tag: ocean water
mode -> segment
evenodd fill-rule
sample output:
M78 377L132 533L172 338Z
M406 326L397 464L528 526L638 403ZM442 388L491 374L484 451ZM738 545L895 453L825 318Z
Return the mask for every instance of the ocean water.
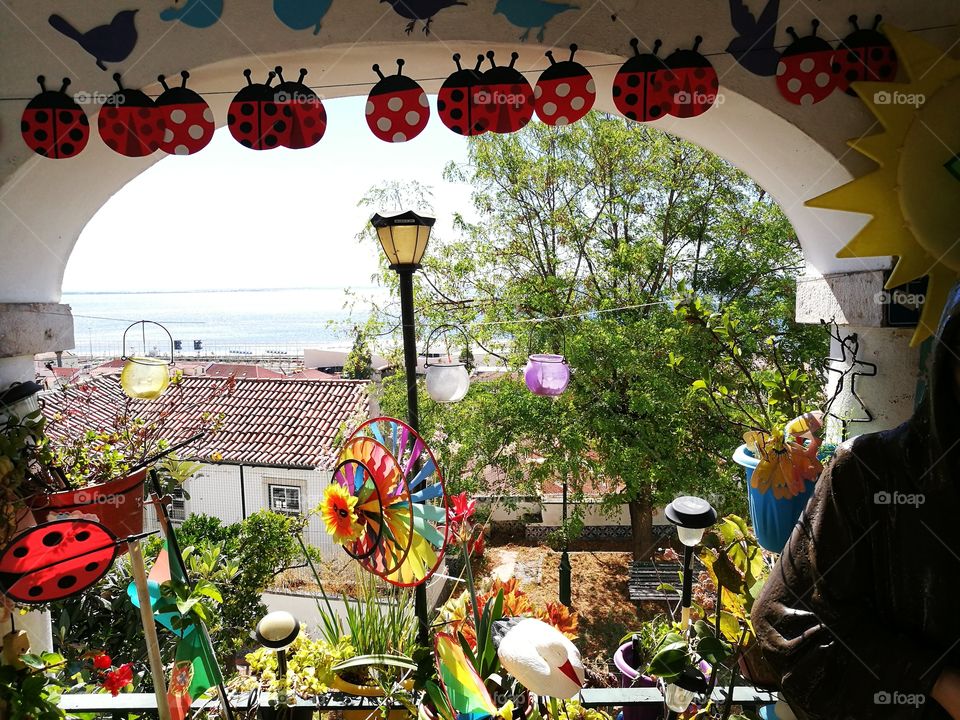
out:
M198 356L193 347L194 340L202 341L202 355L238 355L302 354L303 348L348 349L352 343L350 327L367 319L369 305L362 298L382 297L384 290L377 288L354 288L349 292L344 288L284 289L178 292L110 293L64 293L62 302L71 306L74 318L76 355L121 356L123 347L123 332L128 325L142 319L163 323L175 340L182 340L183 357ZM128 333L128 353L144 351L143 340L147 351L166 352L169 342L161 331L148 325L145 339L139 327ZM354 302L352 310L344 306Z

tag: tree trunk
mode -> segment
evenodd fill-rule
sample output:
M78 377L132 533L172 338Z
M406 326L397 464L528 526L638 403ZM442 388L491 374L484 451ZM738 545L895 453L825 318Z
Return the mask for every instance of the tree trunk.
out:
M640 496L628 503L630 515L632 534L632 552L634 560L647 560L653 555L655 548L653 532L653 509L647 492L641 491Z

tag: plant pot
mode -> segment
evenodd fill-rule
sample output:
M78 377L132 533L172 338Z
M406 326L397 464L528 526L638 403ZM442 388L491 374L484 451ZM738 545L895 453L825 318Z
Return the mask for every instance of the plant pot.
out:
M738 663L742 676L754 686L761 689L770 690L779 689L779 679L763 656L759 645L754 638L746 647L738 658Z
M772 491L762 492L752 486L752 474L760 462L744 444L738 447L733 456L733 460L745 469L750 517L754 532L760 545L769 552L780 553L788 540L815 487L814 481L805 483L804 490L791 498L777 499Z
M61 516L76 514L94 517L118 538L123 539L143 532L143 484L148 470L144 468L130 475L104 483L75 490L68 490L33 496L26 501L32 509L38 523L54 520ZM125 552L126 546L122 545L119 552Z
M356 684L346 680L335 674L329 688L357 697L378 698L384 698L385 694L380 687ZM354 710L343 709L342 713L343 720L367 720L381 717L378 712L370 708L365 708ZM396 708L388 711L386 720L407 720L412 716L410 712L403 708ZM401 683L405 690L409 691L413 690L413 680L407 680Z
M654 687L658 684L656 678L642 673L633 667L633 652L631 642L626 642L618 648L614 656L614 662L621 674L621 687ZM638 705L634 706L624 706L622 712L623 720L658 720L662 717L663 709L661 705L651 705L647 706Z
M298 700L296 705L276 704L276 693L265 693L261 699L257 711L259 720L312 720L315 710L313 707L300 705ZM270 704L270 699L274 700L274 704Z

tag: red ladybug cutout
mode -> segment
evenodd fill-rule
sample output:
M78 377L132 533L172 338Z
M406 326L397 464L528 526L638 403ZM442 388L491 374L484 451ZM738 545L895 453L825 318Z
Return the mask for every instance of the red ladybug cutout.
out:
M366 105L366 119L371 132L380 139L392 143L405 142L419 135L427 125L429 118L429 106L426 94L420 85L412 78L402 75L403 59L397 59L398 74L387 77L383 75L378 64L374 64L372 68L381 79L371 90Z
M891 81L895 78L898 66L898 58L890 41L877 29L883 17L878 14L875 18L873 28L861 29L858 24L856 15L850 15L849 22L856 28L838 44L833 65L837 87L849 95L856 96L849 84L853 81Z
M491 50L486 54L492 66L483 74L486 87L486 99L491 118L490 132L502 134L516 132L528 124L534 114L534 92L528 80L513 66L520 55L514 51L511 55L511 60L509 66L496 66L494 59L495 52Z
M138 89L124 88L121 83L121 75L117 72L113 77L118 86L118 91L109 96L98 117L98 131L105 144L117 153L129 157L142 157L153 153L159 148L165 129L165 123L161 113L157 109L154 101Z
M105 526L91 520L67 518L41 524L20 533L0 553L0 592L18 602L28 604L39 604L68 597L81 592L95 583L110 569L118 551L117 539Z
M215 129L215 125L213 113L206 101L196 92L185 87L190 74L186 71L181 72L182 83L180 87L169 88L165 81L165 76L159 75L158 80L165 89L155 103L165 125L164 134L160 144L160 149L169 154L182 155L190 155L204 148L212 139Z
M534 90L535 110L539 119L548 125L561 126L576 122L587 114L594 105L596 98L596 86L591 74L584 66L573 59L578 48L576 44L570 44L570 60L556 62L551 51L545 53L552 64L541 75Z
M824 39L817 37L816 33L820 23L816 19L812 21L812 34L800 39L792 26L787 28L787 33L793 37L793 41L782 53L777 68L776 82L780 92L789 102L800 105L811 105L821 101L830 95L837 85L833 68L834 64L835 51Z
M29 102L21 116L21 132L24 140L28 147L38 154L48 158L59 159L74 157L84 149L89 138L89 124L86 114L76 102L65 92L70 83L69 79L65 77L59 91L45 89L45 77L41 75L36 78L42 91Z
M719 87L719 81L716 71L708 59L697 50L704 39L698 35L691 50L678 49L665 59L665 64L669 71L667 75L667 90L671 98L670 114L679 118L688 118L698 116L710 109L716 101Z
M228 127L235 140L245 147L256 150L269 150L280 146L281 135L288 131L288 123L282 121L275 95L275 89L269 86L276 74L270 70L266 83L253 83L251 79L251 70L247 69L243 71L248 84L235 95L228 108Z
M626 117L635 121L649 121L656 120L670 113L672 102L666 82L670 72L661 58L657 54L662 44L659 39L655 41L652 53L640 54L639 49L639 38L633 38L630 43L634 51L634 56L625 61L616 74L612 91L614 103L619 111Z
M479 70L484 59L484 55L478 55L476 67L463 69L460 64L461 56L456 52L452 57L458 69L445 80L438 92L437 106L440 119L443 124L458 135L475 136L485 133L490 127L491 120L488 103L486 101L487 90L484 73Z
M320 98L313 90L302 82L308 71L302 67L297 81L284 81L282 74L282 67L278 66L274 69L281 82L276 88L274 94L278 111L276 115L271 114L272 107L268 104L264 105L264 112L267 116L275 119L272 125L281 145L290 149L303 149L315 145L324 136L327 120L325 109Z

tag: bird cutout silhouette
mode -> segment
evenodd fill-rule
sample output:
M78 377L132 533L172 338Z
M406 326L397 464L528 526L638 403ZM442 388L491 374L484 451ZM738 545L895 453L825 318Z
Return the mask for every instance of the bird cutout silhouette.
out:
M543 42L547 23L557 15L566 11L580 9L577 5L546 0L498 0L494 9L494 15L501 14L512 24L525 30L519 38L522 41L527 41L532 30L539 28L536 38L538 42Z
M408 36L413 32L417 21L421 21L425 24L422 30L425 35L430 35L430 29L434 16L443 9L454 6L466 6L468 3L457 0L380 0L381 3L389 3L396 13L410 21L405 27L405 32Z
M274 13L281 22L291 29L298 30L313 28L313 35L319 34L322 21L332 4L332 0L274 0L273 5Z
M758 76L773 76L776 72L780 53L774 46L779 8L779 0L769 0L757 19L743 0L729 0L731 22L738 35L730 41L726 49L744 69Z
M222 14L224 5L223 0L174 0L173 6L166 8L159 13L162 21L178 21L195 28L206 28L217 22Z
M877 364L858 359L859 349L859 338L857 333L851 333L845 336L841 336L838 324L834 321L821 321L822 325L827 326L831 338L840 342L841 358L827 357L827 371L839 374L833 393L825 406L824 414L839 420L841 424L842 440L847 440L847 423L859 423L872 422L874 418L873 414L860 397L856 389L856 381L858 377L873 377L877 375ZM845 380L850 377L850 394L861 408L862 417L844 418L832 412L832 407L841 394L845 386Z
M78 43L83 49L95 58L97 66L106 72L105 62L118 63L126 59L135 47L138 37L134 22L134 18L138 10L122 10L116 14L109 24L97 26L85 32L81 32L60 15L52 14L48 20L49 24L59 32Z

